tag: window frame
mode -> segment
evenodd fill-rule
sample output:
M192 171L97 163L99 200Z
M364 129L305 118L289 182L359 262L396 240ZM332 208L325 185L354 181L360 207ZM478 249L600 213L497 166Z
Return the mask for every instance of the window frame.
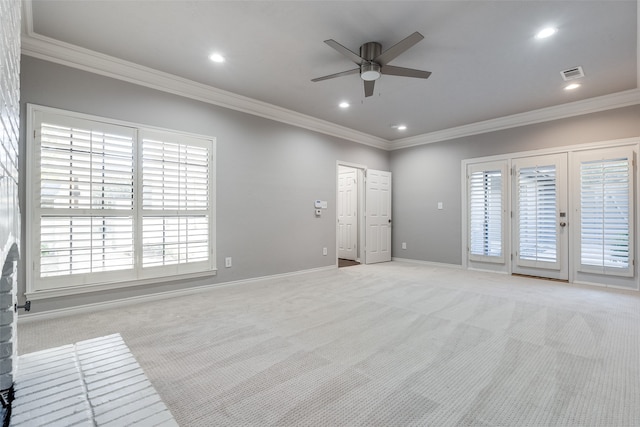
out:
M217 275L216 251L216 139L208 136L166 129L31 104L27 104L27 136L28 141L25 145L26 171L26 235L27 241L32 242L31 248L26 251L26 296L31 299L37 299L76 294L200 277ZM107 127L131 128L133 132L133 162L134 166L133 207L131 214L133 221L133 236L134 240L133 269L46 277L40 277L40 219L44 210L40 207L40 139L36 136L42 119L52 115L65 118L69 122L81 123L88 121L103 124ZM199 262L176 264L157 267L142 267L142 137L147 134L156 135L170 135L186 143L193 142L207 146L209 166L208 198L209 204L205 210L208 215L208 260ZM59 216L70 216L60 211ZM113 212L104 212L110 216Z

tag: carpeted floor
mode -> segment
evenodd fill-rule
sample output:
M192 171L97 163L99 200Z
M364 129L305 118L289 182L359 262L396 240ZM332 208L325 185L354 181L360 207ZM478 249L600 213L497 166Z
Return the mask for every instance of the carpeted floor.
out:
M52 320L34 321L19 324L19 351L25 353L119 332L181 426L571 426L640 426L640 293L576 286L534 279L394 262L377 265L365 265L218 289L188 296Z

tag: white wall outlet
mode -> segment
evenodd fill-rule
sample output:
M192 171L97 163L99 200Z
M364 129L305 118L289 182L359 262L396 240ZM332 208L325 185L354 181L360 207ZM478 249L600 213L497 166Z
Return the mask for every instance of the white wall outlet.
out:
M437 206L438 210L442 210L443 208L443 202L438 202Z
M406 242L402 242L402 249L407 249L407 244Z
M232 257L226 257L225 260L225 267L230 268L228 267L232 267Z
M326 247L324 247L322 251L323 256L327 256L328 252Z

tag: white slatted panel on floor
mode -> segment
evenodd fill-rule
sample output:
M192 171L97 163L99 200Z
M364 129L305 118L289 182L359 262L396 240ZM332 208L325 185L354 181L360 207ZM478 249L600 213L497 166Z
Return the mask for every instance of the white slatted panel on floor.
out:
M16 427L25 426L126 426L130 425L153 426L178 426L173 417L118 333L69 345L20 356L19 361L20 368L15 384L15 395L11 425Z

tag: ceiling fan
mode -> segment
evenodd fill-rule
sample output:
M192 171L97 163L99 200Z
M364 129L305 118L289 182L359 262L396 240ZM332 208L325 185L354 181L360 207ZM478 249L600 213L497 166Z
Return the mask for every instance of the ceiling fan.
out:
M311 82L316 82L352 74L360 73L360 76L364 82L364 87L365 97L369 97L373 95L375 80L377 80L382 74L427 79L431 74L431 72L388 65L388 63L407 50L424 38L419 32L415 32L395 45L383 52L381 44L376 42L367 42L360 47L360 55L353 52L332 39L324 42L360 66L354 69L325 76L312 79Z

